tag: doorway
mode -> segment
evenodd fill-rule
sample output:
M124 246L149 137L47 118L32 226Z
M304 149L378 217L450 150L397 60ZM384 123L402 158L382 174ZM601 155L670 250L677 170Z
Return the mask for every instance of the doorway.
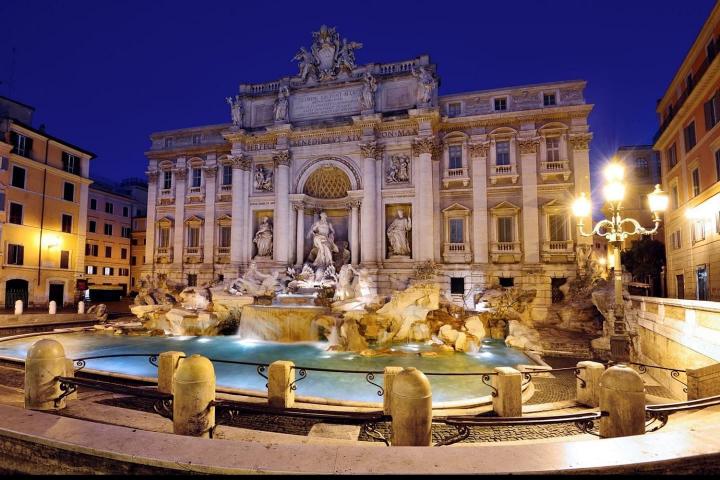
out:
M27 308L28 304L28 294L29 290L28 285L28 281L20 279L14 279L6 281L5 302L5 309L14 309L15 303L18 300L22 300L24 308Z
M49 285L49 292L48 301L55 301L58 308L62 308L64 301L64 284L56 284L54 283Z
M697 274L697 300L708 300L708 274L706 265L701 265L697 267L696 276Z

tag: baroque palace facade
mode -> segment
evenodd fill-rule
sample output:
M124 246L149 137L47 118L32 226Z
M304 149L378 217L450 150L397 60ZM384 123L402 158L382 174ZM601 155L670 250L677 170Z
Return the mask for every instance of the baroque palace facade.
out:
M398 63L355 65L355 52L362 44L342 41L334 28L322 27L314 36L312 48L298 51L299 75L261 84L241 84L237 96L229 99L232 123L160 132L151 135L145 273L166 273L169 278L191 285L238 277L252 261L265 272L290 266L317 265L328 246L336 266L347 263L368 269L381 294L403 285L419 266L431 260L440 268L436 277L454 297L496 284L522 286L538 289L537 306L548 305L563 283L577 275L578 258L590 253L591 240L577 237L569 206L577 192L590 192L588 115L593 107L583 100L584 81L568 81L439 96L437 69L426 55Z

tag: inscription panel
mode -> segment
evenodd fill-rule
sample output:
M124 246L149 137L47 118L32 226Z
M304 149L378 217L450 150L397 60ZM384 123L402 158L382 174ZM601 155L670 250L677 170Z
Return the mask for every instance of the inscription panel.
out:
M305 93L299 93L290 97L290 115L292 120L307 119L356 114L360 112L359 101L361 94L362 86L356 86L352 87L321 92Z

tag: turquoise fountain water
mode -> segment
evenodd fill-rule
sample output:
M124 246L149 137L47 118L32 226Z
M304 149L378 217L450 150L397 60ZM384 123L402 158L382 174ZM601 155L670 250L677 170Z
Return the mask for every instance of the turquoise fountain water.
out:
M443 373L476 372L491 372L495 366L515 366L519 364L534 364L532 360L521 352L505 346L504 342L485 340L480 351L473 353L453 353L427 357L419 354L433 349L428 345L413 343L392 346L387 355L365 357L352 352L327 352L328 342L280 343L242 339L236 336L191 337L187 336L121 336L90 332L75 332L20 338L0 342L0 356L24 359L30 346L41 338L54 338L64 345L68 358L76 359L90 356L140 353L155 354L170 350L181 351L187 354L201 354L212 359L270 364L277 360L290 360L300 367L363 371L382 371L385 366L413 366L424 372ZM342 373L307 371L307 376L297 382L296 396L319 397L335 401L380 402L378 388L365 381L365 373ZM480 376L457 376L429 375L434 402L463 402L490 394L490 388L482 383ZM214 363L218 386L265 392L266 379L261 377L253 366ZM156 377L157 369L145 357L117 357L88 360L85 368L139 376ZM375 377L375 383L382 385L382 373Z

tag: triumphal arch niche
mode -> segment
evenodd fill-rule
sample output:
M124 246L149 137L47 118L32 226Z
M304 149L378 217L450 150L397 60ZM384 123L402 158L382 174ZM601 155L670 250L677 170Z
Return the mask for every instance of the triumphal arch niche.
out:
M286 76L264 83L242 84L227 99L230 114L227 123L154 133L149 153L148 232L146 258L154 260L153 270L185 283L190 276L199 283L242 275L252 262L265 273L299 267L337 269L347 262L370 274L382 293L401 288L429 261L437 265L435 279L454 295L470 297L479 289L496 284L524 286L538 290L537 303L551 303L551 289L576 276L584 239L577 238L567 200L589 189L589 144L592 137L586 120L592 108L583 98L584 81L565 81L493 89L440 95L438 68L427 55L390 63L358 63L356 58L363 44L343 37L335 27L321 26L294 56L298 68Z

